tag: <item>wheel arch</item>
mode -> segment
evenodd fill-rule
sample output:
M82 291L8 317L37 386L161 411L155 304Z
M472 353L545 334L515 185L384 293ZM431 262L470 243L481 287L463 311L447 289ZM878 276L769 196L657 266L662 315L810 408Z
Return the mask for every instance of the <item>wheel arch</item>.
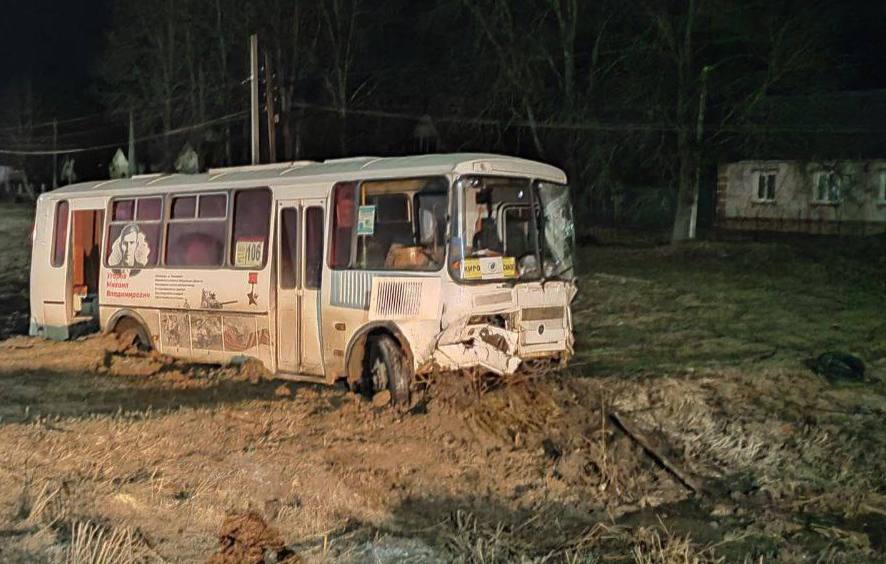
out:
M137 324L143 329L144 333L149 341L149 347L156 349L154 339L149 326L141 315L137 312L131 309L123 308L118 310L109 318L105 328L104 333L111 333L116 331L121 322L129 320Z
M413 369L413 353L411 345L404 333L395 323L388 321L380 321L366 324L353 334L345 350L345 375L349 384L356 382L362 377L363 363L367 348L366 346L369 338L376 335L389 335L398 343L406 358L406 365L411 373Z

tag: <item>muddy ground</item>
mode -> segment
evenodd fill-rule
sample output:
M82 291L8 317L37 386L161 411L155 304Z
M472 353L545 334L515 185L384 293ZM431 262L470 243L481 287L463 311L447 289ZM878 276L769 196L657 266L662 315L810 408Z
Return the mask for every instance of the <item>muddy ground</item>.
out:
M130 351L112 338L95 336L69 343L51 343L13 335L0 343L0 562L241 562L258 561L321 562L761 562L877 562L886 560L886 317L885 255L863 244L771 243L743 242L700 243L676 250L664 247L595 247L582 250L581 292L574 307L579 350L571 369L539 379L512 379L489 388L462 378L440 375L406 413L379 408L345 390L270 380L254 367L195 366ZM14 334L27 307L25 277L4 265L27 266L27 214L3 212L0 324ZM811 372L802 361L832 349L863 357L868 368L864 381L834 380ZM654 451L651 456L619 423Z

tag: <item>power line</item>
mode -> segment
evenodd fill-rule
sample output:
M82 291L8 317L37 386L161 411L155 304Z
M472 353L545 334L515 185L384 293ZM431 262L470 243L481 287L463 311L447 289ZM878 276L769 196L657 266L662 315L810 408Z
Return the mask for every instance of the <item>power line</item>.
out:
M26 128L33 130L51 127L55 124L59 126L86 121L96 118L109 118L114 116L125 115L131 111L125 108L119 108L117 109L94 113L61 120L51 120L33 124L7 125L0 127L0 132L15 132ZM143 113L145 109L145 105L140 105L137 112L143 115L156 116L162 115L163 111L161 107L165 102L157 102L153 105L147 106L147 109L155 108L152 113ZM242 84L235 82L226 86L226 93L230 93L242 89ZM172 97L169 101L172 103L191 98L190 92ZM137 121L141 122L148 121L147 118L142 117ZM214 88L213 91L218 92L221 88ZM85 131L94 131L99 129L93 129Z
M626 132L654 131L659 132L675 132L682 129L678 126L665 123L636 123L572 122L515 120L503 120L492 118L469 118L461 116L443 116L428 114L417 114L379 110L343 109L333 106L296 101L291 105L298 108L311 109L340 114L418 121L428 116L436 123L449 123L470 125L517 127L569 131ZM747 126L716 126L706 127L707 132L748 133L828 133L839 134L886 133L886 129L851 127L832 127L792 125L751 125Z
M466 125L504 127L534 128L542 130L604 132L657 132L666 133L678 131L678 126L661 122L639 123L573 122L552 121L504 120L494 118L468 117L453 115L430 115L433 122ZM706 127L709 132L744 133L800 133L841 134L886 133L884 129L852 127L825 127L818 125L755 125ZM292 107L338 114L410 121L418 121L425 118L427 114L380 110L340 108L333 106L294 100ZM24 149L0 148L0 154L24 156L44 156L72 154L123 146L127 141L92 146L61 149ZM152 135L136 138L137 143L179 134L246 117L248 111L240 111L218 118Z
M82 147L52 150L29 150L7 149L0 148L0 154L6 155L23 156L41 156L64 155L74 154L123 146L127 144L128 140L125 141L86 147ZM136 143L147 141L188 132L204 128L209 126L236 120L245 117L248 112L242 111L199 123L170 130L164 132L135 139Z

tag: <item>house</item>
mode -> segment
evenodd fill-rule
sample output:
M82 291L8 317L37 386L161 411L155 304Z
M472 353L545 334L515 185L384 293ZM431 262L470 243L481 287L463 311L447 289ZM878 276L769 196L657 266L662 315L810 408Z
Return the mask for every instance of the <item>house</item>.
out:
M793 161L758 160L737 162L721 165L718 171L715 225L720 229L795 232L822 234L870 235L886 232L886 160L813 162Z

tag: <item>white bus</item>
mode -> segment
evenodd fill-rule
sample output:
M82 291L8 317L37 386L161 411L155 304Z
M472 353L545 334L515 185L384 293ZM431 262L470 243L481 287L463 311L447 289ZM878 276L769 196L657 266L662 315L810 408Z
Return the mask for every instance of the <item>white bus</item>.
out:
M402 402L414 374L478 368L501 374L514 373L526 360L566 363L574 351L570 304L576 292L573 263L574 225L565 174L553 166L511 157L481 154L455 154L386 158L369 157L212 169L204 175L162 174L76 184L41 195L37 203L31 267L30 334L64 340L97 325L105 332L132 332L143 346L194 362L224 363L253 356L278 376L332 383L344 377L352 387L370 392L387 389Z

